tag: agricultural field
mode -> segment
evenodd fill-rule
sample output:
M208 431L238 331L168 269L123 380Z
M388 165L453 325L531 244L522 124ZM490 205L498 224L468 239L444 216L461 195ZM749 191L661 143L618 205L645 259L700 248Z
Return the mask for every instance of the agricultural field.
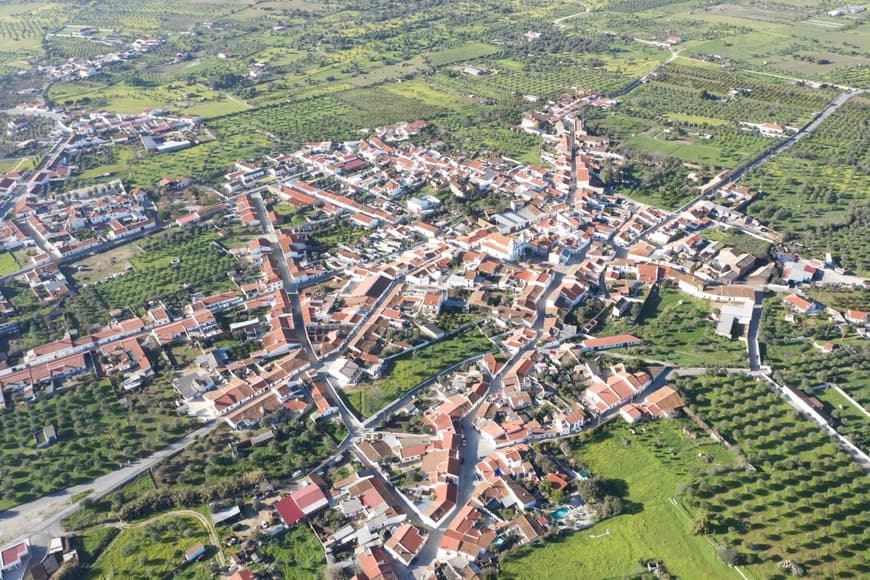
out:
M124 114L138 114L149 108L156 107L169 109L180 114L189 114L202 116L206 119L245 110L249 107L242 101L231 95L213 90L203 85L172 82L142 86L123 81L107 83L97 80L60 82L52 84L45 98L50 102L62 106L79 106L98 109L105 109Z
M834 90L802 87L771 78L731 71L698 63L684 63L678 60L659 69L648 82L643 84L625 98L629 111L636 116L650 118L663 114L678 114L723 120L732 123L746 122L757 123L775 122L785 126L802 126L812 119L836 94ZM731 95L731 89L743 89L740 95Z
M709 376L677 379L677 384L690 406L727 440L739 446L755 469L718 472L696 478L686 492L685 502L704 523L712 538L734 550L749 574L755 577L771 577L785 574L777 564L786 559L797 564L811 577L863 577L870 573L865 557L868 547L864 532L870 524L864 505L866 496L866 476L850 457L826 437L817 426L795 411L765 385L747 377L717 377Z
M817 256L830 252L842 267L861 275L870 274L870 247L867 233L870 226L870 100L860 95L851 99L806 138L749 174L742 180L746 185L759 189L765 194L748 208L750 214L782 232L802 246L807 254Z
M552 96L576 86L619 93L635 79L655 71L667 57L667 51L620 35L622 24L646 33L648 21L664 18L685 18L687 45L692 43L689 32L701 25L682 12L692 12L687 3L614 3L592 6L592 12L551 25L557 16L578 15L577 8L545 2L533 7L520 3L456 2L419 11L360 0L350 5L301 4L279 10L268 4L248 6L229 0L211 4L215 26L196 26L197 35L168 35L166 44L135 67L124 66L89 80L52 84L46 95L51 102L136 113L152 105L204 116L220 143L205 144L173 155L140 157L124 172L117 163L91 169L92 177L106 172L125 173L135 186L150 187L170 170L212 182L232 159L256 156L277 144L286 147L310 140L353 138L360 130L420 117L432 121L440 139L460 152L498 151L524 161L539 162L537 146L529 137L509 131L525 107L522 95ZM656 78L625 96L626 109L601 125L618 137L627 149L654 156L670 156L685 162L715 169L737 164L765 148L770 142L733 125L738 120L798 122L817 110L815 103L802 102L812 93L821 98L826 92L790 87L781 80L729 72L700 61L680 59L660 70ZM80 8L77 21L130 35L191 29L199 6L184 1L167 12L158 0L132 5L116 0L105 6ZM94 42L59 34L46 43L54 55L88 56ZM721 106L697 96L703 89L713 96L739 82L741 86L766 87L751 96ZM710 17L704 41L743 31L721 15L691 15ZM491 72L476 78L461 72L467 63ZM638 110L653 110L660 120L636 119ZM542 32L531 45L520 36L529 29ZM638 124L647 128L621 136L619 128ZM350 17L355 24L337 30L332 24ZM167 58L177 52L191 57L178 63ZM649 15L621 20L637 11ZM632 187L638 198L646 194Z
M815 390L810 394L823 403L825 411L831 419L832 423L839 433L861 448L866 448L867 438L866 434L870 423L866 407L856 403L853 396L851 401L845 397L842 393L831 386L831 387Z
M823 109L837 92L830 89L814 89L795 85L776 78L753 75L702 62L677 59L660 67L619 99L619 104L611 111L588 110L584 112L584 122L590 134L607 136L627 158L614 184L617 191L640 201L669 209L675 209L696 195L700 186L722 170L738 167L775 145L778 140L764 137L754 128L743 123L778 123L786 126L801 127Z
M805 341L796 344L780 345L769 345L767 351L768 357L766 361L774 370L774 376L785 383L808 391L816 386L832 383L839 386L866 407L870 407L870 387L867 383L866 379L870 370L870 348L859 337L846 340L833 339L834 350L831 354L822 352L814 341Z
M217 182L226 172L228 166L240 159L248 159L257 157L271 150L272 142L270 138L262 133L255 130L224 137L169 154L147 155L138 158L131 167L128 180L132 186L152 189L163 177L180 175L196 177L205 182Z
M145 0L134 2L127 0L109 0L98 4L83 4L70 18L70 22L83 23L100 28L115 30L131 35L156 34L171 32L180 32L189 29L202 21L202 5L192 1L185 1L168 4L163 0ZM244 8L246 4L239 0L218 0L207 3L210 18L217 20Z
M769 74L798 77L822 81L849 82L854 86L868 87L865 72L870 60L867 56L870 45L864 14L829 17L826 12L835 6L796 0L785 2L751 2L740 1L699 6L693 2L670 2L666 0L615 0L591 3L592 11L580 18L563 22L564 27L588 31L608 30L618 34L631 35L643 41L661 41L671 35L679 36L680 40L674 47L681 60L698 59L763 70Z
M738 340L728 340L715 334L715 323L710 317L710 308L707 302L690 297L672 287L661 287L657 294L650 297L644 309L640 312L636 323L626 320L629 316L617 320L609 319L603 329L598 330L596 334L602 336L624 333L630 333L646 341L645 345L614 350L631 356L662 361L688 367L742 367L746 365L746 353L744 343Z
M766 350L767 357L764 362L774 369L774 378L784 384L799 388L810 396L815 396L826 404L826 410L833 419L836 427L844 435L849 436L856 445L865 447L867 439L867 428L870 424L870 418L841 396L832 388L825 388L832 384L838 386L866 409L870 406L870 387L865 379L870 375L870 347L859 338L848 341L833 340L835 347L833 353L824 353L811 341L785 345L769 345Z
M368 417L412 388L441 371L469 357L483 353L493 348L492 343L475 327L471 329L440 340L420 349L397 357L388 363L389 367L383 374L384 378L368 383L362 383L345 391L346 398L351 408L361 417Z
M315 423L305 416L298 420L281 423L275 427L276 438L272 443L254 449L243 458L235 459L227 446L239 439L239 435L227 429L219 429L193 444L178 455L162 463L155 471L155 477L161 487L171 486L188 488L218 485L240 479L243 474L260 471L267 478L280 478L301 469L306 469L322 461L347 434L338 422Z
M123 174L134 186L149 187L175 167L180 173L211 182L231 160L258 155L277 145L286 147L310 140L353 138L361 130L421 117L434 122L440 139L463 152L495 150L536 163L539 155L527 136L517 137L508 129L519 120L521 95L553 96L576 85L606 91L617 90L658 66L666 54L659 49L602 33L590 40L586 32L551 27L554 16L565 15L566 7L550 1L532 7L523 2L453 2L418 10L413 2L403 7L362 0L347 5L301 4L278 8L267 3L251 7L231 0L208 4L212 25L198 23L200 8L196 2L182 2L169 9L159 0L131 3L113 0L106 5L79 7L69 21L77 26L86 23L112 39L163 33L164 45L132 64L111 68L89 80L53 83L46 92L47 101L61 105L133 113L155 106L167 107L175 112L202 115L220 143L202 145L171 155L124 160L89 169L89 179L107 173ZM70 33L69 26L45 40L51 58L90 57L112 48ZM466 62L493 69L494 75L473 79L459 72ZM542 29L543 37L530 47L521 35L530 29ZM350 18L354 25L336 28L333 23ZM418 85L412 92L401 85L409 81ZM197 34L172 34L193 29Z
M160 154L146 154L142 148L126 145L116 145L102 155L88 154L84 160L85 170L67 181L65 187L70 188L121 179L130 186L151 190L155 189L160 179L169 176L189 176L211 184L218 184L229 167L237 160L255 158L272 150L273 140L263 132L248 131L201 143L176 152Z
M403 120L422 118L430 119L442 113L443 109L412 98L395 95L387 95L380 89L355 89L340 94L318 96L303 100L280 104L220 117L208 124L216 136L220 139L249 133L253 130L287 146L298 145L306 141L330 139L348 139L361 135L360 131L390 124Z
M133 270L116 278L84 287L64 302L66 314L79 326L97 323L106 323L105 314L113 308L132 308L140 312L151 300L162 300L171 309L178 311L188 300L192 291L208 293L233 288L228 273L237 269L239 265L219 244L220 236L214 232L186 230L173 230L152 237L139 243L143 253L128 258Z
M870 293L864 289L838 288L811 288L806 290L807 295L828 307L841 311L852 309L866 311L870 310Z
M86 376L82 381L67 381L71 388L50 398L27 405L16 405L12 411L0 415L0 464L5 484L0 496L0 505L9 506L28 501L88 480L116 469L128 460L147 455L183 434L189 427L188 420L177 415L173 408L174 393L167 379L159 374L151 384L135 395L126 395L127 403L122 405L109 381L96 381ZM58 443L43 449L37 449L34 432L52 424L58 433Z
M586 578L643 577L647 569L638 563L642 560L658 560L672 577L691 578L738 578L737 572L729 569L717 559L716 548L708 539L691 534L692 515L682 504L683 492L692 481L720 469L730 469L739 463L738 457L713 441L686 419L651 422L639 428L631 428L619 422L591 433L589 437L572 440L571 447L574 456L587 471L606 480L621 492L625 507L622 514L598 523L592 527L566 536L551 538L541 545L512 552L502 561L499 577L514 579L540 578L540 570L547 570L552 577L582 577ZM709 462L702 461L702 456L710 458Z
M42 54L41 39L48 30L62 21L64 8L61 3L49 2L14 2L5 3L0 9L0 49L4 54L4 62L8 57L10 63L17 68L25 68L14 62L15 58Z
M631 197L667 208L675 208L697 194L697 187L723 169L737 167L775 145L776 140L762 137L757 130L741 123L775 123L799 127L805 124L833 98L835 91L793 86L773 78L755 76L703 63L678 60L661 67L636 87L619 99L619 104L613 112L589 111L583 116L590 133L608 136L629 159L629 163L623 170L617 190ZM695 183L687 178L690 173L695 175Z
M870 392L866 379L870 370L870 347L848 327L837 328L833 321L825 315L805 317L793 313L782 303L781 295L765 300L761 328L761 334L764 363L773 369L773 377L779 382L800 389L804 392L821 400L838 430L859 445L866 440L868 417L829 386L835 385L843 390L865 409L870 408ZM840 309L865 307L867 298L866 293L834 290L817 292L809 294L829 306ZM835 349L829 353L823 352L820 347L830 341ZM786 317L794 319L791 323Z

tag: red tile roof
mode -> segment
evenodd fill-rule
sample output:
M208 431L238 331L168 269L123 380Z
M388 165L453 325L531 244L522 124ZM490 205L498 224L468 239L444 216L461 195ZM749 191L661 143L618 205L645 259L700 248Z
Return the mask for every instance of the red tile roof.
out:
M283 522L288 526L292 526L304 518L304 514L294 500L292 496L288 496L275 503L274 507Z

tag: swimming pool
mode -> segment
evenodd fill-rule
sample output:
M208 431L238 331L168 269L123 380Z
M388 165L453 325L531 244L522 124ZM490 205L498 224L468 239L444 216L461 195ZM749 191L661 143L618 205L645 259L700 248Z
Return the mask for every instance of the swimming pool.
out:
M560 520L566 518L569 513L569 507L562 507L552 512L551 516L553 519Z

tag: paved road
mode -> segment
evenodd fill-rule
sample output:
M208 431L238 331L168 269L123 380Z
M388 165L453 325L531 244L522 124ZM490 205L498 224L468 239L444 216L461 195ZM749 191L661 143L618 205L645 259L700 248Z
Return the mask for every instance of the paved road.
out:
M763 291L756 290L755 295L755 302L747 334L747 351L749 366L751 371L758 371L761 367L761 360L758 339L758 335L762 310Z
M158 463L182 450L214 429L216 424L212 423L193 432L142 460L86 483L78 485L25 504L20 505L0 513L0 545L44 532L49 532L56 535L62 532L61 521L79 508L80 500L73 502L72 496L90 491L89 498L98 499L145 472Z
M584 8L584 11L565 16L558 18L553 21L553 25L558 27L562 27L562 23L569 20L582 16L590 12L589 6L584 3L577 3Z
M277 239L274 226L268 218L268 212L263 199L259 192L250 195L257 209L263 231L272 246L272 254L275 258L282 281L290 299L294 324L294 332L306 357L316 372L321 365L312 347L307 333L302 315L301 304L299 295ZM360 421L350 410L329 379L324 376L320 381L330 394L339 411L342 421L349 433L349 438L358 437L362 430Z

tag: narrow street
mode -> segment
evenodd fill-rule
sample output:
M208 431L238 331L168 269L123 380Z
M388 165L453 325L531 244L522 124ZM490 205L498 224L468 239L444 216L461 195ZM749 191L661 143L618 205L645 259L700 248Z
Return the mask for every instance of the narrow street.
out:
M760 370L761 366L760 352L758 340L758 336L762 311L763 291L755 290L755 303L753 307L752 315L748 329L746 338L749 367L751 371L756 371Z
M296 284L289 272L287 264L277 240L274 226L268 216L268 212L261 194L257 192L251 196L256 206L262 228L272 248L272 255L276 257L275 261L285 289L291 302L295 334L304 353L311 364L315 374L319 373L322 367L312 347L307 333L302 315L300 300ZM359 420L351 411L330 380L325 376L320 379L320 383L327 389L339 411L342 420L351 438L360 436L362 430L362 426Z

